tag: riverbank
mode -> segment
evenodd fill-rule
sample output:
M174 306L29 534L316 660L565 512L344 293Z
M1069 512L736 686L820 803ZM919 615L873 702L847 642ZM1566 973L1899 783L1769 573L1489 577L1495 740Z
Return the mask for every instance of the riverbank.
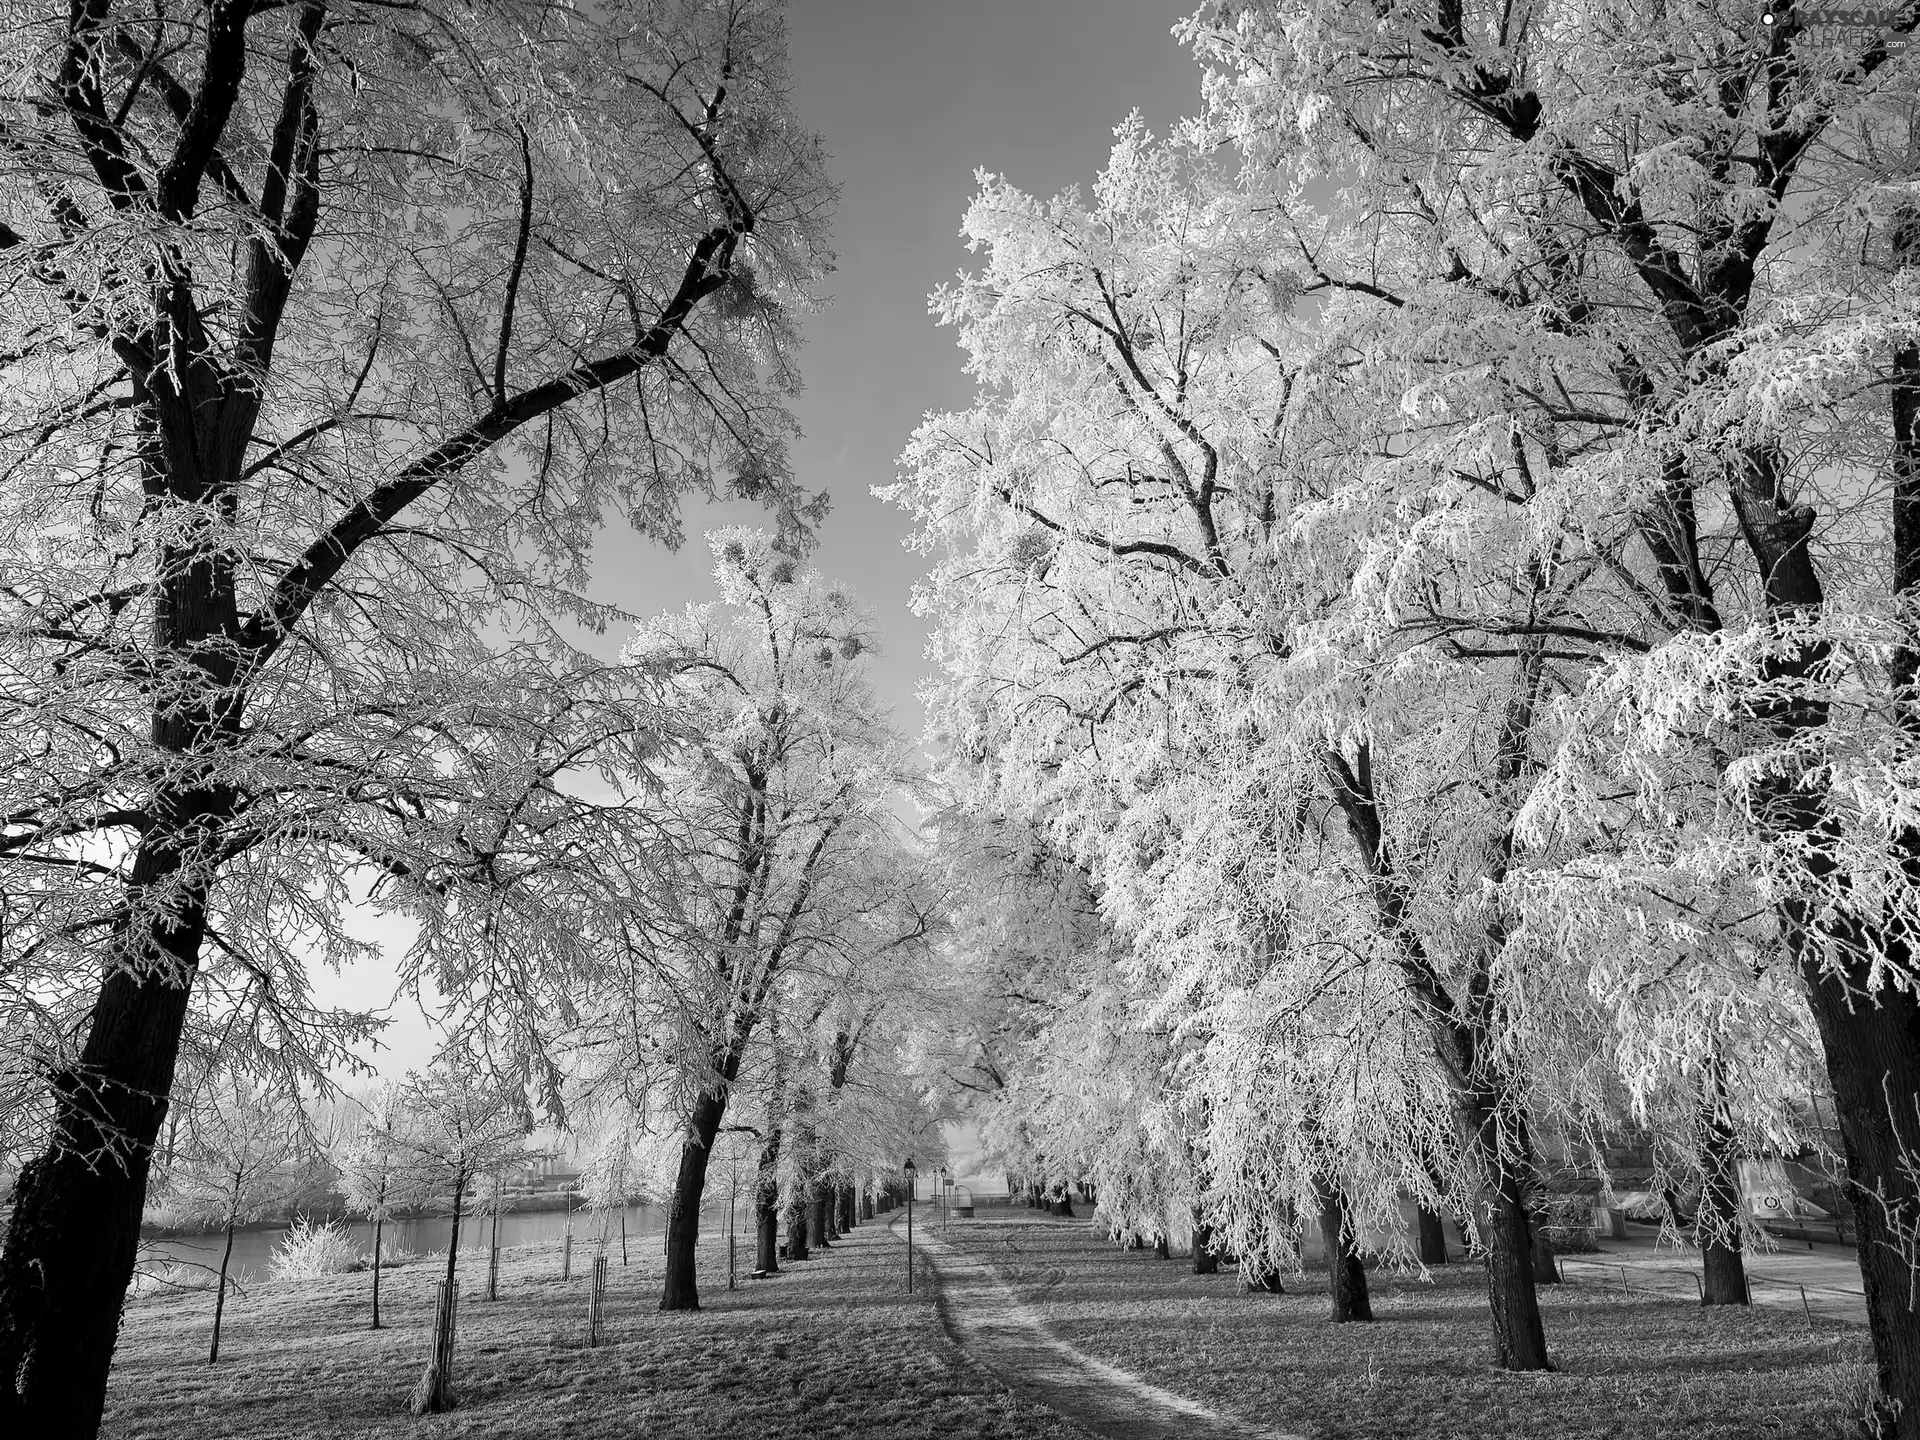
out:
M659 1245L667 1214L662 1206L643 1204L607 1211L560 1210L502 1211L498 1233L503 1250L550 1243L558 1247L571 1232L576 1246L587 1246L603 1229L617 1255L623 1239L630 1256ZM140 1290L211 1286L226 1247L223 1232L213 1232L143 1240L136 1284ZM274 1222L237 1230L228 1273L248 1284L263 1284L272 1281L274 1253L287 1228ZM383 1254L417 1256L446 1249L452 1225L448 1215L428 1215L388 1220L381 1235ZM489 1248L494 1232L492 1217L468 1211L461 1228L462 1254ZM373 1244L373 1227L363 1220L339 1221L354 1249L369 1255ZM718 1235L728 1223L724 1207L703 1209L702 1228Z
M1234 1272L1195 1277L1187 1261L1113 1247L1086 1223L1013 1210L950 1225L942 1239L960 1258L989 1265L1053 1336L1093 1358L1241 1422L1321 1440L1509 1440L1753 1440L1818 1440L1845 1435L1845 1396L1861 1382L1869 1344L1861 1326L1792 1309L1703 1309L1692 1300L1588 1285L1542 1287L1541 1298L1554 1374L1514 1375L1492 1369L1483 1272L1466 1264L1437 1269L1432 1280L1380 1270L1368 1272L1376 1324L1329 1325L1325 1275L1286 1278L1289 1295L1245 1294Z
M880 1222L870 1222L820 1257L728 1292L725 1237L709 1237L700 1254L702 1312L664 1316L657 1311L662 1266L656 1245L624 1267L612 1248L603 1346L585 1346L590 1247L576 1242L571 1279L560 1281L561 1246L549 1242L503 1253L499 1301L484 1301L485 1263L463 1251L459 1332L454 1373L459 1409L418 1421L405 1408L429 1347L432 1291L444 1264L414 1263L382 1279L383 1331L366 1330L372 1277L364 1273L254 1287L228 1299L218 1366L205 1364L213 1297L204 1293L152 1295L128 1301L110 1388L103 1440L395 1440L484 1435L491 1440L628 1440L641 1434L652 1440L798 1440L812 1435L914 1440L936 1431L992 1440L1084 1440L1083 1434L1040 1407L1021 1401L961 1355L944 1335L929 1285L906 1296L902 1245Z
M236 1234L270 1230L285 1230L297 1217L315 1223L362 1223L348 1208L343 1197L329 1192L281 1213L235 1226ZM507 1195L500 1206L501 1214L536 1214L573 1212L587 1207L586 1199L577 1191L548 1190ZM224 1235L224 1226L214 1222L183 1226L143 1219L140 1231L142 1241L201 1240L213 1235ZM393 1218L399 1224L432 1219L444 1214L444 1207L398 1211ZM484 1195L467 1197L469 1213L487 1212L489 1202ZM651 1202L635 1200L627 1208L638 1208Z

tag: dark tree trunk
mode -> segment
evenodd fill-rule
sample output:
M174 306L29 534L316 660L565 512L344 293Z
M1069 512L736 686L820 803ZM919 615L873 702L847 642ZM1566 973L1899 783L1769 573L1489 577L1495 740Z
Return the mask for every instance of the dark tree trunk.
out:
M373 1256L372 1279L372 1319L371 1328L375 1330L382 1328L380 1317L380 1297L382 1262L381 1254L384 1216L385 1184L380 1193L381 1210L376 1214Z
M233 1242L236 1220L230 1212L225 1232L225 1244L217 1284L216 1307L208 1361L209 1365L217 1363L224 1306L224 1296Z
M1884 986L1869 1005L1847 997L1834 982L1810 978L1809 988L1826 1049L1847 1162L1846 1193L1854 1212L1857 1252L1863 1279L1881 1389L1890 1400L1905 1402L1895 1429L1887 1432L1901 1440L1920 1438L1920 1316L1909 1306L1912 1274L1901 1246L1920 1224L1920 1191L1916 1191L1910 1149L1903 1143L1886 1097L1904 1098L1909 1117L1920 1088L1920 1007L1913 993Z
M203 897L190 889L171 929L156 922L120 945L156 958L137 969L115 966L101 984L78 1065L51 1075L52 1140L17 1176L0 1273L0 1433L56 1440L90 1440L98 1430L124 1298L133 1275L152 1154L166 1112L189 992L167 978L194 974L204 932ZM133 862L132 891L170 886L184 842L170 842L149 832ZM193 808L210 819L211 805Z
M1554 1250L1544 1228L1536 1218L1532 1225L1533 1261L1536 1285L1549 1285L1562 1283Z
M1805 905L1788 907L1789 938L1814 1003L1847 1162L1846 1198L1851 1206L1881 1395L1880 1433L1894 1440L1920 1440L1920 1313L1910 1304L1912 1275L1906 1256L1920 1224L1920 1196L1908 1143L1904 1145L1896 1127L1920 1106L1920 997L1884 983L1869 1005L1858 1000L1870 971L1857 957L1844 964L1842 977L1825 976L1816 947L1807 943L1817 923ZM1905 634L1890 663L1897 715L1910 756L1920 744L1920 344L1897 347L1891 365L1892 473L1892 586ZM1920 208L1908 203L1897 208L1888 232L1894 268L1910 274L1920 267ZM1897 836L1898 858L1910 884L1920 883L1920 837L1910 832ZM1888 936L1886 948L1909 963L1917 947L1913 935ZM1782 807L1794 828L1809 833L1822 818ZM1817 579L1799 600L1818 604ZM1839 869L1822 854L1825 870Z
M1286 1294L1280 1269L1264 1262L1257 1263L1249 1262L1242 1267L1242 1283L1248 1293Z
M1144 1237L1140 1231L1131 1231L1125 1248L1129 1250L1141 1250L1146 1248Z
M1338 1185L1328 1180L1316 1183L1320 1226L1329 1269L1331 1304L1330 1318L1335 1324L1373 1320L1367 1281L1343 1195Z
M1218 1272L1218 1257L1213 1248L1213 1227L1203 1221L1201 1207L1195 1205L1192 1209L1192 1273L1200 1275L1214 1274Z
M1496 1364L1510 1371L1550 1370L1535 1284L1531 1228L1524 1187L1520 1177L1508 1171L1492 1186L1482 1229L1487 1248L1487 1278Z
M840 1187L841 1221L840 1228L843 1233L850 1232L857 1227L859 1221L857 1199L857 1192L852 1185Z
M870 1189L863 1188L860 1195L861 1219L866 1220L871 1220L875 1218L874 1198Z
M1749 1288L1744 1266L1740 1208L1741 1194L1736 1135L1727 1116L1724 1070L1716 1055L1706 1067L1699 1117L1699 1135L1703 1166L1703 1189L1695 1226L1703 1257L1702 1301L1707 1306L1750 1304Z
M491 1220L491 1231L487 1289L487 1301L497 1301L500 1206L501 1202L501 1181L496 1175Z
M1164 1260L1170 1258L1169 1238L1163 1233L1156 1237L1154 1251L1156 1258Z
M780 1126L773 1125L763 1148L755 1180L756 1269L769 1274L778 1273L778 1240L779 1204L778 1163L783 1133Z
M1422 1263L1429 1266L1448 1264L1448 1257L1442 1216L1424 1205L1419 1205L1417 1211L1419 1257Z
M811 1247L819 1249L829 1248L827 1217L827 1199L818 1184L811 1187L806 1209L808 1226L808 1240Z
M445 1279L450 1288L455 1279L465 1186L468 1177L463 1170L457 1176L453 1192L453 1203Z
M700 1211L714 1139L724 1118L726 1096L706 1089L697 1097L683 1143L667 1221L665 1278L660 1306L661 1311L687 1311L700 1309L697 1287L696 1264Z
M1423 1015L1435 1056L1447 1081L1462 1156L1474 1178L1474 1203L1489 1251L1487 1272L1496 1364L1514 1370L1550 1370L1534 1281L1530 1229L1525 1205L1530 1155L1522 1126L1503 1122L1508 1083L1491 1057L1494 1038L1471 1001L1479 977L1470 978L1464 1010L1435 967L1409 917L1410 902L1383 825L1373 779L1370 748L1362 744L1356 765L1330 749L1321 757L1331 795L1340 808L1370 879L1375 912L1395 944L1397 962L1409 995ZM1530 680L1510 706L1502 730L1502 776L1509 779L1520 763L1534 694ZM1486 954L1499 953L1497 922L1488 936ZM1503 854L1513 836L1508 831L1499 847Z
M787 1209L787 1256L790 1261L809 1260L808 1239L808 1208L803 1191L796 1187L796 1192L789 1202Z

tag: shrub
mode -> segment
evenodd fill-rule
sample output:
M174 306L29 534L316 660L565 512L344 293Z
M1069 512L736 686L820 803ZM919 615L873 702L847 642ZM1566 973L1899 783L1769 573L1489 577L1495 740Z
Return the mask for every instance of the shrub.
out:
M310 1279L358 1270L365 1263L360 1252L344 1227L331 1222L317 1225L297 1217L280 1242L272 1258L272 1273L276 1279Z

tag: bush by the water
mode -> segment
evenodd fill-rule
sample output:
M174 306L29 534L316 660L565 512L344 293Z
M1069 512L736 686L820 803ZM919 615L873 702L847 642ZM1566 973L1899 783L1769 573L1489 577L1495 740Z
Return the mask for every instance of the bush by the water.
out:
M310 1279L358 1270L367 1262L344 1227L331 1222L317 1225L303 1219L296 1219L275 1249L272 1260L272 1273L276 1279Z

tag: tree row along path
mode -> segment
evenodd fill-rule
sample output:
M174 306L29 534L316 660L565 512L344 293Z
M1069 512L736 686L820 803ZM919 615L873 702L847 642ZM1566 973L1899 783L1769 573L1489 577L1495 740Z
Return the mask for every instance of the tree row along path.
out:
M1222 1416L1197 1402L1154 1385L1124 1369L1096 1359L1051 1332L1039 1314L1023 1302L990 1263L957 1253L931 1228L915 1227L914 1242L935 1272L940 1316L950 1338L972 1359L999 1377L1018 1398L1044 1405L1092 1434L1114 1440L1305 1440L1297 1434L1266 1429ZM904 1215L894 1221L893 1230L904 1239Z

